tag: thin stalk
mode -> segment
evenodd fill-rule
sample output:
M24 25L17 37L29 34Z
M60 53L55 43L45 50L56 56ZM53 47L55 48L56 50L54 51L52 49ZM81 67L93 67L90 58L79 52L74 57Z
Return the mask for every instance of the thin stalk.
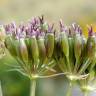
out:
M78 60L76 58L76 62L74 68L74 73L78 72L77 71L78 64Z
M31 80L31 87L30 92L30 96L35 96L36 86L36 80L34 79L35 80Z
M84 92L84 96L88 96L88 92Z
M67 61L67 65L69 72L71 72L71 68L70 64L69 59L70 58L66 57Z
M0 96L3 96L2 92L1 83L0 81Z
M67 92L66 96L72 96L72 91L73 83L70 81L69 87Z
M38 78L50 78L62 75L68 74L68 72L64 72L66 73L59 73L51 75L43 76L38 76Z

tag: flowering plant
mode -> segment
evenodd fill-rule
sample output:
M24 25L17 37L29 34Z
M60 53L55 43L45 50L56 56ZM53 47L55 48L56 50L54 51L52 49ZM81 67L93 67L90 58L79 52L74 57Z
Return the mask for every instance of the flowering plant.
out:
M59 32L55 30L53 24L51 25L46 22L43 17L36 17L26 23L18 25L18 26L13 22L9 24L0 26L0 56L2 52L3 53L5 54L5 50L6 48L11 55L18 63L18 65L13 69L18 71L29 78L32 82L32 91L30 95L33 96L35 96L35 94L36 80L39 78L47 78L59 75L65 74L65 75L68 79L70 81L70 85L74 84L73 83L73 81L78 81L80 82L76 84L79 84L81 87L81 89L84 89L85 83L81 83L81 82L88 81L88 82L92 80L89 79L92 73L90 72L95 68L96 60L96 36L91 25L88 28L88 38L86 38L83 34L81 27L75 23L70 26L64 26L62 22L62 20L61 19L59 23L60 25L60 30ZM59 66L60 70L61 68L62 73L58 73L54 67L55 66ZM52 73L51 75L45 74L48 72L46 71L51 71ZM70 94L70 90L69 88L68 95ZM88 84L90 83L86 83L86 87ZM95 74L93 77L95 78Z

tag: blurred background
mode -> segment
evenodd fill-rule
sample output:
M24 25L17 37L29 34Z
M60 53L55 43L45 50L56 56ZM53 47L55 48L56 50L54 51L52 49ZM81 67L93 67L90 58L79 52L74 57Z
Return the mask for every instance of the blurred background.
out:
M94 31L96 31L96 26L95 28L96 20L96 0L0 0L0 23L7 23L13 21L13 20L17 22L17 24L23 21L25 22L34 16L40 16L43 14L47 20L48 22L55 23L55 26L59 25L58 24L59 19L63 19L64 23L68 25L72 23L72 22L76 22L80 24L82 26L84 34L87 36L87 30L86 25L89 24L93 24L94 28ZM30 88L30 80L17 72L9 72L7 71L9 67L6 65L11 65L16 63L13 58L9 55L8 55L1 59L0 60L0 79L3 91L3 96L29 96ZM65 96L67 89L68 83L65 77L63 76L59 76L51 79L41 79L37 81L37 83L36 96ZM78 87L74 87L76 88L73 88L73 96L83 96ZM90 96L96 96L96 93L95 95L91 94Z

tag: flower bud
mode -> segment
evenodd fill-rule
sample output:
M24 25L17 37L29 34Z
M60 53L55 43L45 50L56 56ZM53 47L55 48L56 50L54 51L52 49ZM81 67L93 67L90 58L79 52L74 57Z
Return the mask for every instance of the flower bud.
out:
M69 45L69 57L70 63L73 69L74 61L75 63L74 54L74 41L73 37L69 37L68 39Z
M95 37L96 38L95 36L90 36L89 38L88 36L87 45L87 53L89 58L91 59L95 57L95 53L96 43Z
M81 55L82 47L82 40L80 34L76 34L76 36L74 38L74 52L76 60L78 61Z
M28 54L27 47L23 38L21 38L19 42L19 48L21 59L21 61L22 59L25 64L28 63Z
M8 50L13 57L16 57L17 55L16 51L15 46L14 40L10 37L7 37L5 40L5 45Z
M95 40L96 36L94 34L93 30L92 25L88 27L89 35L87 41L87 54L90 59L93 59L95 56L96 43L96 38Z
M35 35L30 38L31 50L33 59L35 63L37 63L39 58L39 52L38 45Z
M58 62L57 60L62 56L62 53L60 43L60 39L58 34L56 38L55 36L55 39L54 50L54 54L53 52L55 60ZM58 50L60 51L57 51Z
M68 38L65 32L61 32L60 37L60 41L62 50L65 56L68 57L69 55L69 49Z
M54 48L54 34L50 32L51 33L47 33L45 38L46 40L46 54L48 58L51 58L53 54Z
M30 38L26 38L25 41L25 43L27 47L28 53L28 57L29 61L33 62L32 61L32 59L33 59L31 54L29 53L32 53L31 46Z
M83 35L82 38L82 56L84 59L87 54L86 53L86 46L87 40Z
M39 57L42 63L43 63L44 59L45 61L46 55L46 50L44 42L44 37L40 36L38 38L38 43L39 53Z
M43 31L49 30L48 29L48 25L45 21L44 24L42 26Z

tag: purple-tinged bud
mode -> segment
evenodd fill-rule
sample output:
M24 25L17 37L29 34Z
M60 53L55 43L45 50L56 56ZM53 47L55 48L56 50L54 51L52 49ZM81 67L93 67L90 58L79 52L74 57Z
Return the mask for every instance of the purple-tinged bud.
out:
M50 25L48 25L48 30L47 31L48 33L52 33L53 31L54 24Z
M33 17L30 23L34 26L35 26L37 22L37 18L34 17L34 19Z
M88 29L88 36L93 36L94 32L93 31L92 25L90 26L87 25Z
M22 22L19 26L19 27L21 31L21 32L25 31L25 26Z
M78 72L77 71L79 65L77 64L79 64L82 51L82 38L79 33L76 33L74 37L74 53L76 61L75 63L74 72Z
M68 38L65 32L61 32L60 34L60 38L61 46L63 52L66 57L70 56L69 55L69 49Z
M80 59L82 48L82 39L80 35L81 34L76 34L74 38L74 49L75 57L77 61Z
M96 42L96 36L94 34L92 26L91 25L88 29L89 31L89 35L87 41L87 49L88 57L91 59L93 59L95 56Z
M74 31L76 31L78 27L78 24L76 23L72 23L72 28L73 26Z
M60 22L60 42L62 50L65 56L68 57L69 55L69 50L68 37L65 31L65 28L62 22L62 20L60 20L59 24Z
M76 25L75 27L76 23L72 23L72 26L75 31L76 29Z
M39 16L40 24L44 24L44 17L43 14L40 18Z
M32 36L31 36L30 40L31 48L32 56L35 64L36 63L37 63L39 59L39 52L37 40L35 35L34 35Z
M63 31L61 32L60 33L59 37L60 35L59 39L60 37L60 43L59 41L61 48L61 49L63 53L64 54L67 61L67 67L69 71L71 71L71 67L69 61L69 49L68 36L65 31L65 29L60 31Z
M73 37L75 34L75 32L72 26L69 26L68 33L68 37Z
M43 36L39 36L38 39L38 43L39 53L39 57L42 64L43 64L46 57L46 51L45 44L45 40Z
M15 29L16 28L16 24L13 20L13 23L12 21L10 25L12 29Z
M12 32L10 25L10 24L4 26L5 28L6 34L11 36L12 34L11 30Z
M65 30L65 28L63 23L61 19L59 22L60 26L60 32L66 31Z
M80 26L79 31L80 35L82 35L82 30Z
M22 37L19 41L19 47L21 59L25 64L28 63L28 52L27 47L25 43L25 41Z
M24 38L25 36L25 34L19 29L21 28L17 28L16 30L16 34L13 34L12 37L18 39L19 41L20 38Z
M53 54L54 48L54 33L50 32L49 32L47 33L46 34L45 38L46 42L45 40L46 50L46 54L48 58L51 58Z
M27 38L31 37L31 29L27 26L25 29L26 36Z
M37 38L37 31L32 30L34 31L31 32L31 36L36 36Z

